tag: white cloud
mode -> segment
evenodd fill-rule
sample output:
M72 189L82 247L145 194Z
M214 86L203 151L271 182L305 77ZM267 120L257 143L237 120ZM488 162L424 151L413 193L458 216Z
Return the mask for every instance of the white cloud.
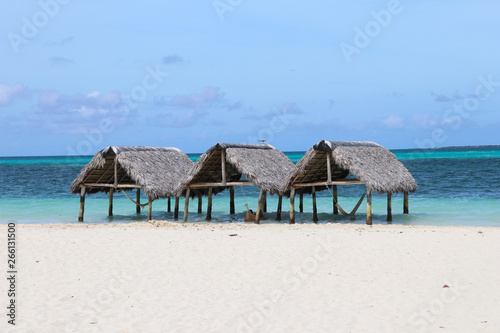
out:
M116 126L125 124L129 115L128 109L124 103L121 94L117 92L105 93L97 91L93 91L87 94L77 94L69 95L63 94L56 90L42 90L38 96L37 108L31 113L29 118L33 124L43 124L43 128L50 131L58 133L82 133L97 126L102 119L107 118Z
M175 95L174 97L160 96L155 96L154 101L154 105L165 107L176 107L182 109L192 109L201 110L216 109L228 111L232 111L240 109L243 107L243 103L239 101L230 101L225 98L225 95L218 87L206 86L201 91L183 95Z
M390 116L382 121L382 122L387 128L394 129L401 128L404 126L403 123L403 119L395 115L390 115Z
M439 117L436 115L435 115L427 113L423 114L419 114L414 116L413 119L413 123L419 127L425 129L427 129L435 127L439 124Z
M6 84L0 84L0 106L4 106L10 104L14 99L19 97L22 98L26 98L30 96L31 94L23 85L19 84L17 84L10 86Z
M69 65L74 63L74 61L68 58L62 57L51 57L50 59L49 57L49 62L50 66L64 66Z
M80 108L84 106L88 107L103 108L113 108L118 106L123 103L123 101L120 93L116 92L106 93L101 93L98 91L94 91L88 94L81 94L65 95L56 90L43 90L39 93L38 100L38 106L46 112L51 113L66 112L75 108Z
M91 98L95 98L99 96L100 96L100 92L98 91L94 91L92 92L88 94L87 93L87 97Z
M242 119L251 120L270 120L276 117L286 118L287 116L293 118L304 113L299 107L297 107L295 103L285 103L280 107L270 112L264 114L260 114L256 112L253 108L249 108L245 111L249 112L242 116Z
M171 105L176 106L191 108L198 107L208 107L214 105L214 104L223 100L224 94L219 91L219 88L215 87L206 86L200 93L192 93L188 95L178 95L174 97L171 101Z
M154 117L150 119L150 124L151 123L157 126L163 127L180 128L189 127L193 125L208 114L206 111L200 110L189 110L188 112L184 112L181 114L175 114L170 113L164 114L159 114Z

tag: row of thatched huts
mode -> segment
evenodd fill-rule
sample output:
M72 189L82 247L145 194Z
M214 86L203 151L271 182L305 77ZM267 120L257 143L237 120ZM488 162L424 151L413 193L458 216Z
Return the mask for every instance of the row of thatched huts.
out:
M90 163L85 166L70 187L71 193L80 194L79 221L83 221L86 194L101 192L109 193L109 215L113 215L113 196L116 191L122 191L135 203L137 212L144 206L148 205L148 220L151 219L152 203L155 199L168 198L168 211L171 211L171 198L175 198L174 218L178 218L180 196L185 197L183 222L187 220L190 199L198 198L198 214L202 209L202 196L208 197L206 220L211 220L212 196L225 190L230 189L230 214L234 214L234 186L256 185L260 190L255 219L257 224L266 208L266 194L279 195L276 219L281 221L282 197L290 197L290 223L295 223L295 196L300 195L300 211L303 211L303 194L311 194L313 202L313 220L317 222L316 193L327 189L332 193L333 214L340 212L352 218L366 195L367 201L367 225L372 223L371 203L372 193L387 194L387 219L392 220L391 195L395 193L404 193L404 204L403 213L408 214L408 193L416 191L417 185L412 175L400 161L387 149L373 142L339 142L323 140L309 149L304 156L296 165L281 151L268 144L238 144L218 143L201 155L195 164L185 153L176 148L166 148L139 146L113 146L105 148L96 154ZM365 184L367 190L351 213L346 213L338 202L337 185ZM140 201L140 190L148 197L148 202L143 204ZM125 192L136 189L135 200Z

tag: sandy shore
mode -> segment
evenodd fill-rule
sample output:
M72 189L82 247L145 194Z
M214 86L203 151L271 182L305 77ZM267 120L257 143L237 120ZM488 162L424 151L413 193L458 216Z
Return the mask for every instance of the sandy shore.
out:
M368 226L361 224L336 225L190 224L156 222L146 223L95 225L17 225L17 265L16 326L8 325L6 314L8 282L4 277L0 282L0 303L3 307L0 332L500 332L500 228L450 227ZM2 272L7 272L7 250L5 244L7 225L0 226Z

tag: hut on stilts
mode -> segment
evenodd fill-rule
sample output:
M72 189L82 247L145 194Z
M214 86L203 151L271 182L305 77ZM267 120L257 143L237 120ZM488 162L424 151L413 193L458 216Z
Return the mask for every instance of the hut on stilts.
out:
M120 189L136 206L136 212L140 213L141 207L148 206L148 220L151 220L152 208L152 202L157 199L168 198L168 206L167 211L171 211L170 197L175 196L175 190L180 180L190 171L194 164L185 153L176 148L172 148L141 146L110 146L96 153L91 162L87 164L73 182L69 190L74 194L80 194L80 207L78 221L82 222L84 218L85 198L86 194L101 192L109 193L109 206L108 215L113 216L113 194ZM140 195L141 189L148 198L148 203L140 204ZM136 198L135 201L124 192L136 189ZM179 198L176 196L175 213L178 216Z
M268 144L242 144L218 143L201 155L192 169L180 183L176 192L178 196L186 196L183 221L188 221L189 197L194 198L193 191L202 190L204 195L208 196L206 221L211 219L212 203L212 196L228 188L230 192L230 214L235 214L234 197L234 186L256 185L260 190L256 213L255 222L259 223L263 212L267 211L266 194L279 195L276 220L281 220L281 209L282 197L287 191L281 189L283 181L294 168L293 162L281 151ZM201 204L198 204L198 213L201 213Z
M300 209L302 213L302 201L304 193L311 193L313 202L313 220L317 222L316 192L331 189L333 200L333 213L337 215L339 210L345 215L350 215L352 220L364 197L365 193L352 212L348 213L343 210L338 201L337 186L341 185L366 184L367 209L366 224L372 224L372 192L374 191L380 194L387 194L387 220L392 221L391 194L404 192L403 214L408 214L408 193L416 191L417 185L412 175L402 163L387 149L373 142L355 141L329 141L323 140L310 148L288 176L283 185L282 191L290 191L290 223L295 223L295 216L294 199L296 194L300 193Z

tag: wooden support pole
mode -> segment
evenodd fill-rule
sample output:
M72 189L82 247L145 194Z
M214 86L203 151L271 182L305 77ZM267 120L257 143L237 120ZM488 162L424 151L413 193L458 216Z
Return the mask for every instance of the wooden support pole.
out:
M86 189L85 185L81 187L80 196L80 203L78 221L83 223L84 217L85 199Z
M267 193L268 192L264 191L263 196L263 212L267 212Z
M255 185L251 182L247 181L230 181L223 184L222 182L204 182L190 183L189 186L192 189L200 189L198 188L204 189L211 186L214 187L223 187L228 186L226 187L235 186L244 186Z
M392 195L393 194L389 193L387 195L387 221L390 222L392 221L392 205L391 198L392 200Z
M264 204L264 195L265 191L261 189L259 193L259 199L257 202L257 211L255 214L255 223L259 224L260 222L260 218L262 215L262 207Z
M300 213L303 213L303 194L301 191L300 196L299 205L299 209Z
M282 197L280 194L278 200L278 204L277 211L276 220L280 221L281 220L282 206Z
M189 202L190 196L190 188L188 188L186 189L185 200L185 204L184 211L183 222L186 222L188 217Z
M118 168L117 155L115 155L114 164L114 188L117 188L118 184Z
M367 189L367 211L366 224L368 225L372 225L372 193L371 189Z
M327 152L326 154L327 160L327 184L330 185L332 180L331 171L331 152Z
M108 212L108 216L113 216L113 198L114 188L110 188L109 197L109 203Z
M115 184L99 183L88 183L86 182L81 185L82 186L86 186L87 188L98 187L106 188L110 188L112 187L116 189L117 187L122 188L131 189L135 189L141 186L139 186L135 184L125 183L118 184L116 188L114 185Z
M152 204L153 200L149 197L148 198L148 220L149 222L152 218Z
M206 220L209 221L211 220L212 206L212 194L213 188L211 187L210 186L208 190L208 194L207 211Z
M226 152L224 148L221 152L221 165L222 181L222 185L225 186L226 186Z
M333 195L333 214L338 215L338 209L336 205L337 202L338 204L338 194L337 185L333 185L332 187Z
M353 221L355 220L355 214L362 202L365 196L365 194L364 193L358 202L349 215L350 215L350 220Z
M200 214L202 213L202 196L201 193L198 197L198 209L197 213Z
M357 179L338 179L336 180L332 180L331 184L327 184L327 181L316 181L308 183L294 183L293 185L296 189L300 188L316 186L338 185L357 185L359 184L364 185L362 184L367 185L365 183Z
M171 198L170 196L166 199L168 200L167 205L167 212L171 212Z
M263 203L263 199L265 191L264 191L261 189L259 193L259 196L258 201L256 214L255 223L258 224L260 223L260 219L262 214Z
M404 203L403 214L409 214L409 203L408 192L404 192Z
M317 222L318 220L317 212L316 197L315 187L313 185L312 190L312 195L313 213L313 222Z
M235 210L234 195L234 186L231 186L230 189L230 214L235 214Z
M179 211L179 196L176 196L174 211L174 219L178 219Z
M140 200L140 195L141 189L139 188L137 188L136 193L136 212L138 215L141 211Z
M290 198L290 210L289 215L290 213L289 222L290 224L294 224L295 222L295 209L294 205L295 193L295 188L293 188L291 189Z

